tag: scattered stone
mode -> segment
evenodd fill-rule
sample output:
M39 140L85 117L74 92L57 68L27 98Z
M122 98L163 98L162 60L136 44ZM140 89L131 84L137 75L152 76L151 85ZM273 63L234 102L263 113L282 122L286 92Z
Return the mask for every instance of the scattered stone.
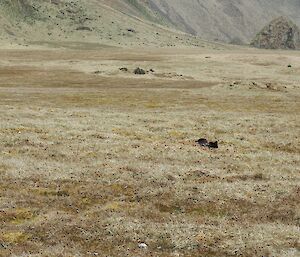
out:
M128 68L124 67L120 68L119 70L124 72L128 72Z
M201 146L210 148L214 148L217 149L218 147L218 141L210 142L206 139L205 138L201 138L197 140L196 143L197 143Z
M200 139L196 141L199 145L203 146L207 146L209 142L208 143L207 139L201 138Z
M92 29L88 27L84 26L79 26L81 27L77 27L76 30L79 31L92 31Z
M134 71L134 74L139 75L145 75L146 74L145 70L142 69L138 67L138 69L137 67Z
M3 249L7 249L8 248L6 244L2 243L0 243L0 249L3 248Z
M141 249L147 249L148 247L149 246L145 243L139 243L138 247Z
M266 83L267 90L268 89L273 89L272 84L270 83Z
M213 148L217 149L218 147L218 141L213 141L215 142L209 142L208 148L209 146L209 148Z
M156 72L152 69L148 70L153 73L154 72Z

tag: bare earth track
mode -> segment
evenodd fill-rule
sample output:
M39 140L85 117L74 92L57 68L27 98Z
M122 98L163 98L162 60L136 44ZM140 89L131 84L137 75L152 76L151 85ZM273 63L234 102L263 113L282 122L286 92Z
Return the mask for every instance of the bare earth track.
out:
M0 256L226 256L299 256L300 252L300 178L299 174L300 160L300 52L262 51L244 48L231 50L165 49L143 49L136 51L105 47L87 50L55 48L0 50ZM193 142L201 137L219 141L220 148L216 150L202 148ZM132 70L137 67L155 71L144 76L133 75ZM138 244L143 242L148 245L148 249L139 249ZM119 71L120 67L128 67L128 72Z

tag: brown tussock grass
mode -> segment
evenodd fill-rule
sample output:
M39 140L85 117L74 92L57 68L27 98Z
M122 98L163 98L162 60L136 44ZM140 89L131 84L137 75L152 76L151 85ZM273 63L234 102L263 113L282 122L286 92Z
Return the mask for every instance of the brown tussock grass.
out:
M147 52L138 53L134 56L123 49L103 51L64 50L54 51L0 51L0 55L7 65L0 66L0 119L0 206L0 256L31 256L126 256L297 256L299 252L299 131L300 91L295 82L300 77L296 74L285 75L278 64L278 55L261 52L253 57L254 52L211 52L212 60L205 60L206 53L180 50L183 57L176 66L172 64L179 50L153 50L154 58ZM148 75L141 77L116 72L118 67L139 65L142 60L161 74L183 74L190 79L152 77ZM201 137L219 141L220 148L215 150L198 146L194 141ZM275 82L276 86L287 85L283 90L266 89L265 84ZM147 242L148 250L138 249L139 242ZM92 72L100 67L105 67L101 76ZM287 61L291 59L290 52L282 53ZM241 81L240 85L230 86L231 81ZM253 81L265 87L250 86ZM258 60L249 65L249 58Z

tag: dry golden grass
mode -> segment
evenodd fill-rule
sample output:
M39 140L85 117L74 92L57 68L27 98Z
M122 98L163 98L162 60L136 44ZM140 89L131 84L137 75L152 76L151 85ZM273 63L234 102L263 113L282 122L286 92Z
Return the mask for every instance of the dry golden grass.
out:
M196 50L142 50L138 53L120 49L90 50L22 50L0 51L0 209L0 256L245 256L300 256L300 186L299 182L300 152L300 95L299 78L300 56L298 52L276 52L245 49L226 51L200 52ZM131 70L137 66L154 69L157 75L134 76L131 72L123 73L117 68L126 66ZM193 142L201 137L219 141L221 147L216 150L201 148ZM140 241L149 245L147 251L138 247ZM294 68L288 71L287 63L292 63ZM101 69L101 75L94 74Z

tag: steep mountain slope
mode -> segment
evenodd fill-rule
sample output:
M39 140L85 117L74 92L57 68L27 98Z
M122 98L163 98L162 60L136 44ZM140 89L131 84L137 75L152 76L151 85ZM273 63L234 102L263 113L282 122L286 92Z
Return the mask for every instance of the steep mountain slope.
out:
M94 42L112 45L132 46L155 45L163 46L184 45L204 45L202 41L186 34L194 35L207 40L234 43L249 43L261 29L272 20L280 16L286 16L300 27L300 0L294 0L200 0L108 0L73 0L0 0L0 41L27 41L77 41Z
M282 15L289 17L300 25L300 0L241 0L237 1L227 0L192 0L188 1L174 0L150 0L157 8L164 12L177 27L210 40L220 40L228 42L239 42L248 43L261 28L273 19Z
M159 21L154 16L144 14L146 19L137 18L134 7L130 2L123 6L124 1L116 2L118 7L128 7L121 12L111 6L107 5L107 1L91 0L74 0L72 1L66 0L0 0L0 40L3 41L19 43L44 42L58 42L63 41L99 43L107 45L126 46L142 46L153 45L157 46L190 45L198 46L207 44L192 36L179 31L161 26Z
M123 9L125 4L137 7L135 13L137 13L137 9L144 10L139 13L141 17L147 18L144 11L150 8L152 13L158 19L166 24L170 24L186 32L197 35L205 39L239 43L249 43L260 29L272 20L280 16L286 16L293 20L298 25L300 25L300 0L247 0L190 0L186 1L180 0L112 0L107 2L117 7L122 2L123 6L119 10ZM140 6L146 6L143 8Z

